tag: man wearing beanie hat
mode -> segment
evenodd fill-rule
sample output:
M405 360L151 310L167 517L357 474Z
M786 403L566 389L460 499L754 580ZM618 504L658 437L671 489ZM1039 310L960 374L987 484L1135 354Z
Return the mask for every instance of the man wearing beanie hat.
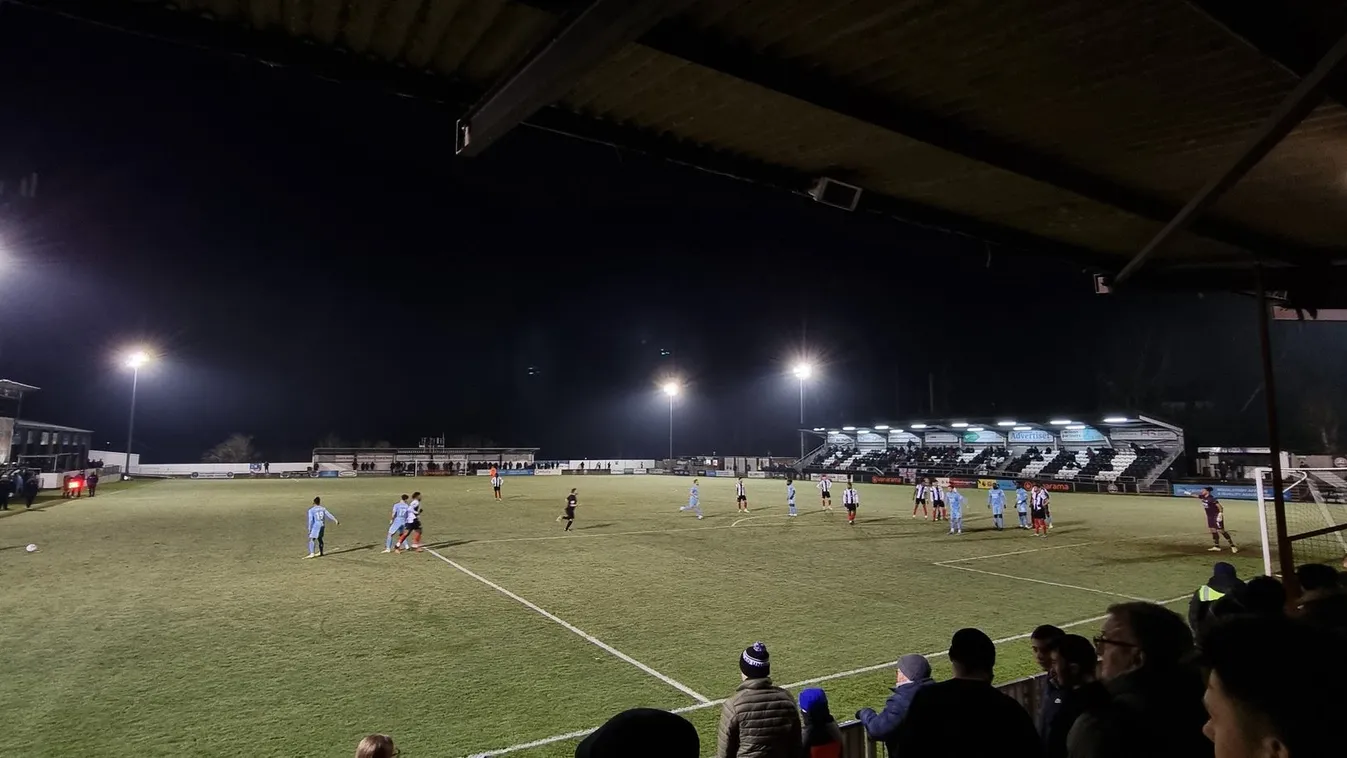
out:
M884 742L889 755L897 755L897 733L917 692L933 682L931 666L924 656L917 654L907 654L899 659L896 669L896 684L882 711L878 713L868 707L856 713L856 718L861 721L871 739Z
M1221 561L1214 564L1211 578L1194 592L1189 605L1188 617L1189 625L1195 634L1200 633L1204 627L1214 604L1223 598L1241 592L1246 584L1237 577L1236 569L1231 563Z
M628 758L634 756L649 758L697 758L700 754L699 738L695 727L682 716L656 709L638 708L619 713L583 740L576 748L575 758Z
M784 689L774 686L770 677L770 656L763 642L756 642L741 653L738 663L743 681L731 697L724 702L718 733L717 758L737 758L741 756L757 758L795 758L800 754L802 743L802 730L800 716L793 697Z

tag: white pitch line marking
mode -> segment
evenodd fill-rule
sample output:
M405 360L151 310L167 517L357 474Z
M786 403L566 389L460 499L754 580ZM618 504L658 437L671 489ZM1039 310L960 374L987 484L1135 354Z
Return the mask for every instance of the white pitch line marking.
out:
M1138 541L1156 539L1161 539L1183 535L1175 534L1166 534L1142 537L1089 541L1026 549L988 555L951 559L935 562L939 565L944 565L1036 553L1040 552L1104 544L1114 544L1119 542Z
M1078 590L1138 601L1155 602L1149 599L1081 586L1055 582L988 571L962 566L952 565L945 563L936 563L937 566L1009 579L1034 583L1061 588Z
M666 675L637 660L578 628L535 604L457 563L431 548L428 552L457 570L523 605L614 656L636 667L649 675L662 681L698 701L702 703L711 702L708 698Z
M600 727L593 727L493 750L471 754L468 758L492 758L567 740L583 738L595 731ZM791 690L810 685L895 667L898 661L891 661L859 668L784 685L785 689ZM727 698L722 698L673 709L672 713L679 714L702 710L723 705ZM1061 628L1066 629L1107 619L1107 614L1057 625ZM993 640L996 645L1027 639L1031 636L1031 631L1020 634ZM1177 598L1161 601L1157 604L1166 605L1188 599L1189 594ZM926 654L927 659L946 657L948 650Z

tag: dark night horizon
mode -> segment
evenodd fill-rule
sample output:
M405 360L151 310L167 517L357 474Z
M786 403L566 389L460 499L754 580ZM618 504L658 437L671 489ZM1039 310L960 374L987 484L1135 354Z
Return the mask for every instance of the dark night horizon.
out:
M269 460L300 459L325 435L413 446L424 435L541 448L540 457L660 457L667 444L666 376L685 384L676 412L675 449L680 454L792 455L797 449L797 384L789 369L804 354L818 364L818 377L808 385L807 425L865 424L944 415L1034 414L1140 408L1183 424L1195 445L1265 444L1253 301L1233 294L1095 296L1079 266L1005 251L974 240L823 207L808 200L550 134L520 129L477 160L453 158L453 110L183 47L28 12L0 28L0 74L12 85L0 97L9 118L0 123L0 180L36 170L44 183L38 200L0 228L4 251L0 376L43 388L24 402L25 418L95 429L95 448L123 447L131 377L117 361L120 351L144 344L159 357L141 373L135 448L147 462L191 461L232 432L249 433ZM1275 324L1273 336L1288 448L1312 452L1334 444L1345 400L1333 389L1347 371L1341 324Z

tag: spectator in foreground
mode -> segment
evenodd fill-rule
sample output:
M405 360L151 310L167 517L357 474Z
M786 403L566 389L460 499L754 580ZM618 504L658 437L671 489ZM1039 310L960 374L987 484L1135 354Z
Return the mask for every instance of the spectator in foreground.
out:
M856 718L861 721L871 739L884 742L889 755L896 756L898 750L897 733L907 714L914 697L923 688L933 683L930 664L924 656L917 654L909 654L901 657L897 663L896 684L881 713L877 713L868 707L856 713Z
M802 742L801 720L793 697L785 689L774 686L770 677L770 659L768 650L762 642L756 642L742 652L739 661L742 681L736 691L724 704L718 731L717 758L796 758L800 753Z
M802 739L806 758L840 758L842 747L842 735L839 727L829 709L826 693L820 688L809 688L800 693L799 703L803 722Z
M1266 757L1273 758L1316 758L1342 755L1341 720L1347 709L1347 642L1341 635L1282 617L1240 617L1214 625L1202 639L1202 659L1209 671L1205 700L1209 718L1202 731L1213 742L1218 758Z
M1188 663L1194 649L1192 633L1181 617L1162 606L1142 601L1111 605L1099 636L1093 640L1100 658L1098 673L1108 692L1107 702L1089 709L1078 718L1067 737L1069 758L1210 758L1213 750L1201 734L1205 716L1202 704L1203 684L1199 672Z
M1189 603L1188 618L1190 629L1196 634L1200 633L1211 614L1213 605L1227 596L1236 594L1244 589L1245 583L1237 577L1236 569L1232 564L1222 561L1214 564L1212 575L1207 582L1195 591Z
M993 641L981 630L966 628L955 633L948 653L955 673L953 679L924 687L914 697L906 719L899 730L897 755L918 758L1033 758L1041 755L1039 737L1029 716L1021 705L992 686L996 651Z
M1051 625L1039 625L1030 635L1031 650L1040 669L1045 672L1051 673L1051 647L1066 634L1061 628ZM1061 706L1062 700L1060 687L1051 675L1043 678L1040 691L1039 712L1035 719L1035 725L1040 735L1045 735L1049 724Z
M398 752L391 737L383 734L371 734L361 739L355 754L356 758L393 758Z
M1042 732L1045 758L1067 758L1067 737L1072 726L1082 713L1105 702L1107 698L1107 691L1096 679L1097 656L1093 643L1080 635L1064 635L1050 642L1048 677L1053 683L1059 699L1050 721L1045 723Z
M575 750L575 758L626 758L630 756L648 756L652 758L698 758L700 751L699 738L695 727L683 717L666 711L644 708L626 710L616 715L584 739Z
M1308 564L1297 568L1296 575L1303 592L1296 609L1297 617L1311 624L1347 634L1347 590L1343 589L1341 575L1332 567L1322 564Z
M1217 608L1217 617L1223 617L1234 613L1272 617L1284 616L1287 598L1284 586L1278 579L1268 576L1259 576L1249 580L1242 593L1238 593L1234 598L1235 606L1229 614L1224 607Z

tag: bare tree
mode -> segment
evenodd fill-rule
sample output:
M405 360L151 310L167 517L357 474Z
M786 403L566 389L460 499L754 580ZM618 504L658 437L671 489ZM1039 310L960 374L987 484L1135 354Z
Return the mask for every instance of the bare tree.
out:
M244 463L251 462L256 459L257 453L252 444L252 436L236 433L231 435L224 441L218 444L205 453L202 458L203 463Z

